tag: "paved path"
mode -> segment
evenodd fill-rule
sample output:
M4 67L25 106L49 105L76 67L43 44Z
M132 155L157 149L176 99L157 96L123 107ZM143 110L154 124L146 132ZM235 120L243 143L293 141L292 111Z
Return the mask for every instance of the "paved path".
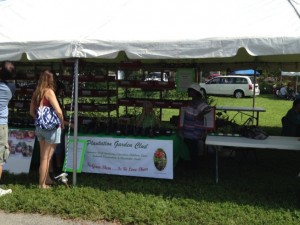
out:
M117 225L117 223L103 222L97 222L82 220L65 220L58 217L46 215L34 214L11 213L7 213L0 210L0 224L3 225L56 225Z

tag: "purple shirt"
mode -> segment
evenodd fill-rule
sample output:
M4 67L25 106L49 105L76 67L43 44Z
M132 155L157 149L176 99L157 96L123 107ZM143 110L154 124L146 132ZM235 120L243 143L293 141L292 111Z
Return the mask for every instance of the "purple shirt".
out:
M192 101L190 105L184 110L183 134L184 138L195 140L201 139L200 138L205 130L204 131L203 125L204 127L204 119L200 119L198 115L203 112L208 112L211 110L211 106L208 105L205 101L201 100L196 100L198 101Z

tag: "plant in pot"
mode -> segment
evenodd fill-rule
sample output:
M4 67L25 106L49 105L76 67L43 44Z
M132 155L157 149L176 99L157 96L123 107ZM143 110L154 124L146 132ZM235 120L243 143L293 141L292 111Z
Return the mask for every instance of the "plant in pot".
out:
M225 112L217 112L216 115L216 131L217 133L221 133L227 135L234 135L238 133L239 131L239 126L235 121L235 120L229 118L229 115Z

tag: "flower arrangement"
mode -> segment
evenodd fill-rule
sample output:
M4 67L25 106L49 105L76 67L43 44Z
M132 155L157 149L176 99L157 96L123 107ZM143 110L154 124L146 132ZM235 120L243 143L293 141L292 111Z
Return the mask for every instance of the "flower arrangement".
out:
M167 162L167 158L166 154L164 150L160 148L159 148L155 151L153 159L154 163L155 166L157 170L161 171L165 169Z

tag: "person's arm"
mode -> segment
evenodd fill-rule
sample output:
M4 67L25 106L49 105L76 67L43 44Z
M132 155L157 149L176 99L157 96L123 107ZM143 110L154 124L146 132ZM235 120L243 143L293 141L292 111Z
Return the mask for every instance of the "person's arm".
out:
M156 120L156 124L160 129L161 125L161 120L156 116L155 115Z
M142 112L142 114L138 116L136 123L136 127L140 127L142 125L144 118L144 112Z
M48 89L50 90L47 90L45 94L45 98L49 101L51 105L54 109L61 122L61 127L64 128L64 119L62 110L59 104L55 94L53 90L52 89Z
M205 115L210 112L211 112L212 108L211 106L207 105L203 108L204 109L199 110L198 117L198 119L203 119L204 115Z
M70 122L65 120L64 123L65 126L71 126L69 127L74 128L74 124L72 123L68 123Z

